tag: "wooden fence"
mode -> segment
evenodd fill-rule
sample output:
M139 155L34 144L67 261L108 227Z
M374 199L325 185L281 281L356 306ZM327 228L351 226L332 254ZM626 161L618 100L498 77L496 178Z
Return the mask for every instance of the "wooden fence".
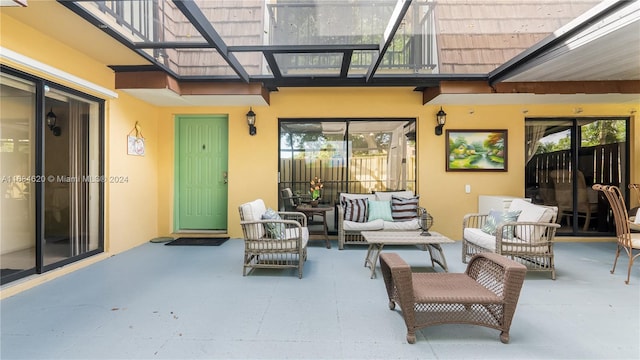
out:
M357 157L350 158L347 167L345 158L338 158L325 160L287 159L280 159L280 188L291 188L295 194L308 195L310 186L309 181L317 177L321 179L324 185L321 202L333 205L341 192L358 193L370 193L374 191L397 190L388 188L391 181L388 171L388 155ZM416 168L415 157L408 158L405 167L407 173L405 182L397 187L402 189L415 190L416 186Z

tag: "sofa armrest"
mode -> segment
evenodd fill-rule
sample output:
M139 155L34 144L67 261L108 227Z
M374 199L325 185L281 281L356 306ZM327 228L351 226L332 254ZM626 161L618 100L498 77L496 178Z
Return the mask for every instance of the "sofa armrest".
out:
M508 258L494 253L481 253L473 256L468 265L465 273L485 288L491 291L503 300L506 308L504 314L505 316L509 314L513 315L526 274L527 270L526 266ZM503 320L510 324L511 318Z
M506 222L508 223L499 224L496 228L496 249L499 249L506 244L518 245L539 246L546 245L554 240L556 230L561 227L558 223L536 222ZM505 234L510 234L511 236L505 238Z
M279 241L286 240L296 240L301 241L303 233L302 228L307 226L303 226L297 220L274 220L270 219L268 220L246 220L240 221L240 226L242 227L244 234L244 240L251 241L275 240ZM291 237L284 239L277 239L270 237L268 232L266 230L260 239L254 235L260 233L255 230L250 229L256 226L260 226L264 228L267 224L282 225L285 232L290 229L297 229L296 237Z
M393 310L395 307L395 302L399 302L402 309L407 313L403 316L409 316L410 310L413 307L414 299L412 277L412 272L410 266L396 253L382 253L379 257L380 266L389 300L389 308Z

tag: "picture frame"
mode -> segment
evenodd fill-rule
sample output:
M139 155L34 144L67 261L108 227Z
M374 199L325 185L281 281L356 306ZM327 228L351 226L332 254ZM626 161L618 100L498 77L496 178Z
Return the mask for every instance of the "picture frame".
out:
M145 154L145 146L144 139L145 138L128 135L127 138L127 154L129 155L140 156L144 156Z
M505 129L492 130L476 129L446 130L446 140L445 144L446 148L446 171L472 171L505 172L508 170L508 131Z

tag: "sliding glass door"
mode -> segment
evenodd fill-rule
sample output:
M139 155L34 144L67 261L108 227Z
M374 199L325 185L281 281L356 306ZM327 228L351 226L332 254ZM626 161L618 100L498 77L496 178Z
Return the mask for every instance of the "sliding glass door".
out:
M102 229L103 217L103 156L102 125L103 101L44 80L2 67L0 88L0 177L0 263L2 267L1 280L3 284L31 274L44 272L102 251L103 247Z
M298 197L303 199L309 196L310 181L316 177L322 179L324 186L322 193L321 203L328 206L334 206L340 192L359 193L371 193L375 191L404 190L416 191L416 124L415 119L281 119L279 125L279 174L280 190L288 188ZM285 207L281 200L280 207Z
M526 196L536 203L557 206L559 210L558 222L562 227L557 233L561 235L600 235L615 231L607 200L590 187L595 183L619 186L623 192L629 194L627 189L629 164L628 157L628 118L573 118L571 119L526 119Z

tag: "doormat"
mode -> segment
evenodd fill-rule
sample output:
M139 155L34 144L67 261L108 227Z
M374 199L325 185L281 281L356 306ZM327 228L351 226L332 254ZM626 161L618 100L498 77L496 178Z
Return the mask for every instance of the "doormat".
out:
M222 244L227 241L230 237L222 238L219 237L215 238L191 237L181 237L172 241L164 244L167 245L185 245L208 246L218 246Z

